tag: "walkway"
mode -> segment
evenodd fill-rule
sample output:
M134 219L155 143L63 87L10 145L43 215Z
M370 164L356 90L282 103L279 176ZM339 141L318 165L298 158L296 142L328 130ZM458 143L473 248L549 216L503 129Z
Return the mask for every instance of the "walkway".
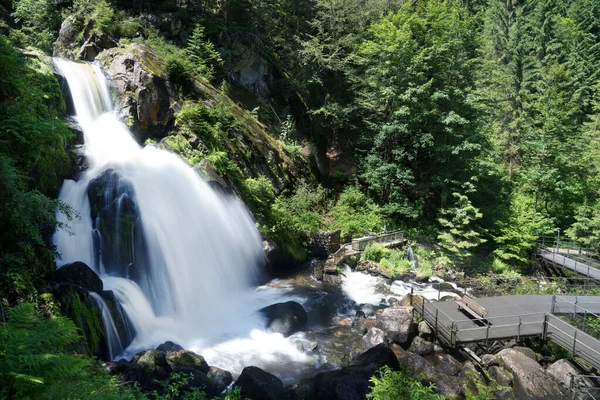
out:
M600 296L563 296L541 295L514 295L488 298L478 298L477 302L489 311L485 319L472 319L458 307L455 301L430 302L426 301L422 304L415 304L415 308L437 333L438 338L452 347L462 344L474 342L482 342L538 336L544 339L551 339L575 355L584 359L596 367L600 369L600 341L557 317L557 315L600 315Z
M377 235L364 237L355 239L350 243L343 244L336 252L330 255L327 261L325 270L327 272L336 270L336 266L342 263L345 258L349 256L361 253L370 244L375 243L379 243L386 247L396 247L406 242L403 231L393 231L391 232L385 232Z
M597 262L588 257L584 258L576 254L573 254L566 249L545 247L538 247L537 254L545 260L559 266L600 281L600 269L592 265L598 266Z

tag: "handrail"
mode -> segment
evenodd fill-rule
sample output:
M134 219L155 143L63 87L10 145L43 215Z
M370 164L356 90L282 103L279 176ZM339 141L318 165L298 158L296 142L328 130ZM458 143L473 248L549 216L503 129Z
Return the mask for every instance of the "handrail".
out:
M513 314L494 317L474 319L454 319L429 300L425 299L422 304L414 304L414 309L421 313L422 318L431 324L435 323L435 330L450 346L455 347L457 343L472 341L483 341L487 343L488 339L514 337L519 338L525 336L540 335L544 338L550 338L562 347L572 352L573 356L578 355L600 369L600 351L596 350L585 343L582 339L599 342L595 338L577 327L553 315L549 312L537 312L521 314ZM461 341L461 333L475 331L485 332L485 338L482 333L480 338L471 336ZM553 296L553 302L560 301L576 305L568 299L560 296ZM522 321L525 317L540 316L533 321ZM564 330L564 326L572 328L574 333L570 334ZM505 328L515 328L513 332L501 332ZM473 327L473 324L478 322L485 325ZM499 321L511 319L515 321L504 323ZM530 327L542 324L539 330ZM469 322L469 327L461 326L461 324ZM446 318L440 319L440 314Z
M353 248L353 243L361 243L359 244L368 243L391 243L399 239L401 240L404 239L404 231L400 230L396 230L398 231L384 232L380 233L376 236L367 238L360 240L353 240L352 242L343 244L340 247L337 251L328 257L333 261L334 265L337 265L346 255L348 249L355 251L362 252L363 250Z

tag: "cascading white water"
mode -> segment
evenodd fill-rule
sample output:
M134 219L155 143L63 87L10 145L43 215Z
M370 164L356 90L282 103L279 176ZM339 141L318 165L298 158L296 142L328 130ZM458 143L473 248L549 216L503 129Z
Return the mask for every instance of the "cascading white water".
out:
M124 349L122 344L113 319L104 299L98 294L94 292L90 292L89 295L98 305L100 309L104 325L104 331L107 337L108 352L111 359L122 353Z
M136 337L124 355L171 340L189 349L203 353L209 363L239 373L248 362L261 366L261 355L267 364L277 356L284 362L296 361L310 363L312 359L296 350L292 342L277 335L261 332L265 322L256 310L281 300L281 293L253 289L263 257L261 238L249 213L237 199L219 195L177 156L152 146L140 147L113 110L104 77L97 66L55 59L55 65L66 79L72 95L77 120L84 134L84 152L90 167L75 181L65 181L60 193L60 200L70 205L80 216L69 222L61 213L57 218L71 229L56 231L54 239L59 255L57 262L59 266L82 260L99 274L106 290L112 290L135 329ZM240 340L253 341L257 349L251 350L259 357L248 361L240 353Z

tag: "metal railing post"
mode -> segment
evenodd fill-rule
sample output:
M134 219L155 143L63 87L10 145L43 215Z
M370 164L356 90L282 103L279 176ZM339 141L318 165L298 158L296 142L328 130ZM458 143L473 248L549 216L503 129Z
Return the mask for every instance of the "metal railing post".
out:
M552 297L551 314L554 314L555 312L556 299L556 295L553 295Z
M520 334L522 321L521 316L519 316L519 321L517 335L517 342L519 342L520 338Z
M549 317L548 314L545 314L544 317L542 333L542 339L545 340L546 340L548 331L548 321Z
M489 337L490 324L489 321L485 321L487 322L486 333L485 345L487 346Z
M575 357L576 353L576 346L577 330L574 331L573 341L572 356Z

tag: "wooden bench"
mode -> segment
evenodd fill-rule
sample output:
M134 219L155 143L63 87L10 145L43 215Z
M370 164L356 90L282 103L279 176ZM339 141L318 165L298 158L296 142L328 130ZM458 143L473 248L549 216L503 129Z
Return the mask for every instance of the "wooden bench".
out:
M488 311L483 307L477 303L475 298L472 297L466 294L461 299L456 301L456 303L459 307L459 309L462 309L479 319L485 319L487 315Z

